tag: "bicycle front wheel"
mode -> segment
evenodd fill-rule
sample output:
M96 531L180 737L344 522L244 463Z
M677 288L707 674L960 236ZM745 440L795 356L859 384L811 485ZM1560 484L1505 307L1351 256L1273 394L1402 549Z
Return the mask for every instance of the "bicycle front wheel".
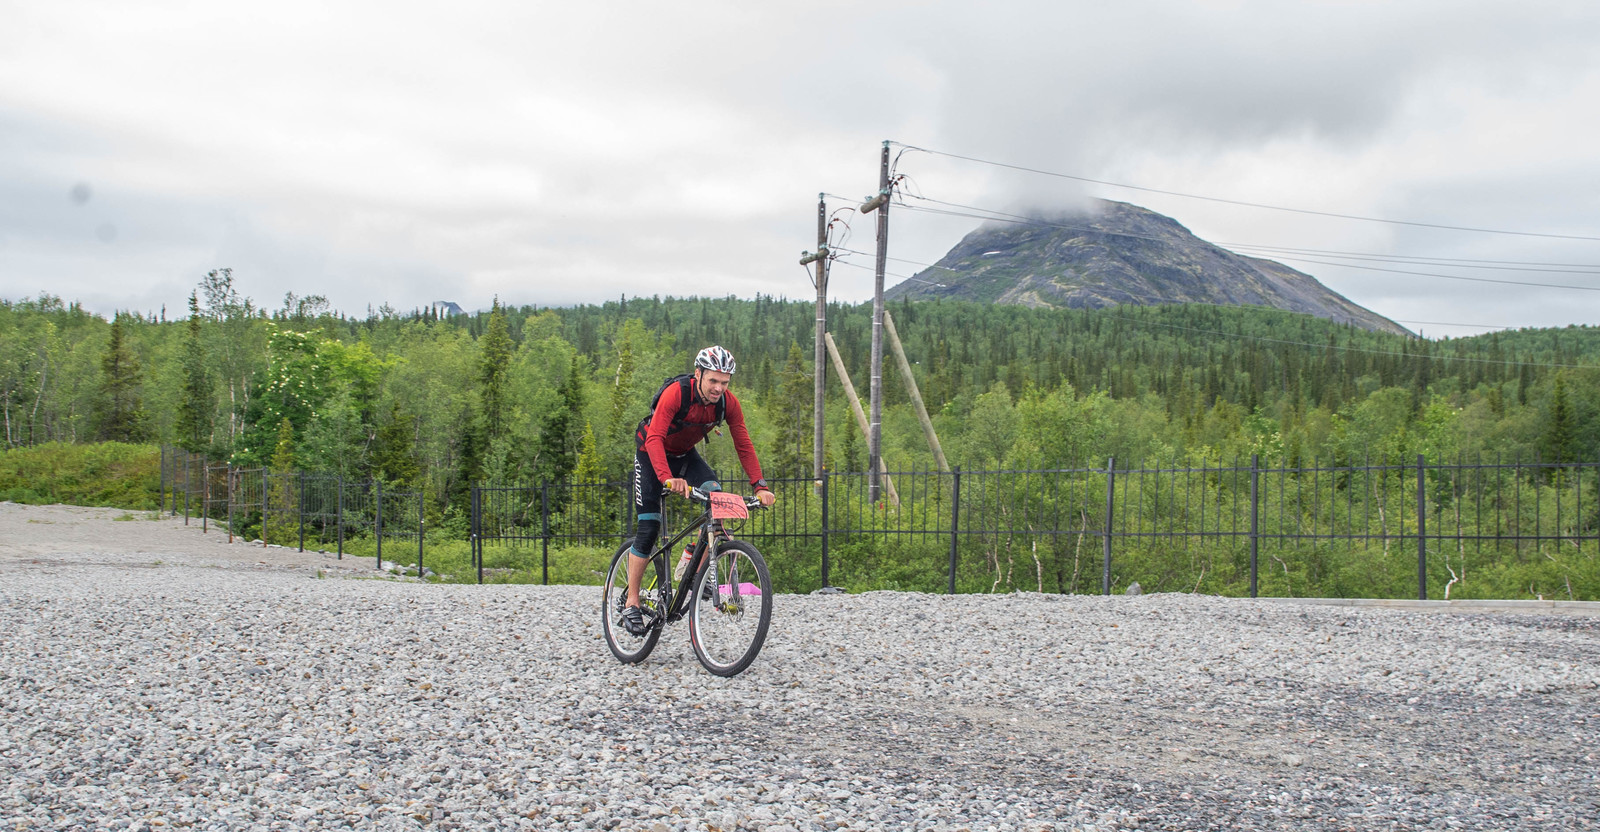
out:
M753 546L740 540L722 544L697 578L689 620L691 643L698 659L707 670L718 676L733 676L745 670L756 658L764 642L772 615L772 591L769 573L763 557Z
M614 555L603 587L602 628L607 645L618 660L625 664L636 663L646 658L654 648L661 634L661 621L665 616L669 590L664 556L659 554L651 560L641 580L640 594L641 608L647 622L651 624L645 636L635 636L627 631L620 619L626 601L627 585L627 570L632 544L631 540L625 542Z

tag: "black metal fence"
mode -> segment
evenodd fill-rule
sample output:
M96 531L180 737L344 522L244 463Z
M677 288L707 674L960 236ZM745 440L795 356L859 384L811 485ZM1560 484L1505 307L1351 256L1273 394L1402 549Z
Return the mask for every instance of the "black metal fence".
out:
M1104 467L1031 471L891 471L899 502L870 502L864 473L827 473L822 479L775 480L779 501L772 511L756 513L736 531L766 551L781 587L796 590L832 585L968 592L1007 590L1113 593L1141 581L1143 591L1206 591L1254 596L1312 594L1444 597L1474 569L1509 570L1543 561L1562 564L1565 585L1546 587L1550 593L1593 597L1600 563L1600 464L1515 459L1430 463L1419 456L1412 463L1262 466L1258 458L1227 464L1120 467L1111 459ZM475 490L474 561L480 570L485 546L540 545L546 577L551 542L617 546L628 534L624 484L482 488ZM604 505L621 504L623 510L572 513L582 488L605 489Z
M165 445L161 452L160 510L176 517L181 510L186 524L197 519L205 532L218 523L231 541L238 534L256 533L261 544L291 545L304 552L308 545L318 548L333 547L337 558L344 558L347 538L366 537L375 541L377 567L382 569L385 542L390 544L390 557L415 553L418 575L424 568L426 516L423 491L386 488L382 482L303 473L274 473L264 468L245 468L207 461L203 456Z
M829 472L819 479L774 479L779 502L735 529L765 551L780 590L801 591L827 586L954 592L1030 591L1111 594L1139 582L1143 591L1440 598L1467 586L1468 576L1488 570L1507 580L1529 578L1528 594L1600 597L1600 464L1518 459L1429 462L1419 455L1414 461L1323 465L1262 465L1258 458L1226 464L1087 467L1055 470L890 472L899 500L870 502L866 474ZM321 542L353 533L398 537L390 529L402 524L422 560L424 503L420 494L306 474L278 479L266 473L234 470L219 481L177 455L163 466L163 482L171 485L172 511L198 504L281 519ZM515 565L550 579L552 548L588 547L611 551L630 535L633 523L629 484L563 482L473 487L467 532L476 580L485 580L485 550L499 546L519 552ZM664 528L674 529L673 511L690 516L689 504L669 500Z

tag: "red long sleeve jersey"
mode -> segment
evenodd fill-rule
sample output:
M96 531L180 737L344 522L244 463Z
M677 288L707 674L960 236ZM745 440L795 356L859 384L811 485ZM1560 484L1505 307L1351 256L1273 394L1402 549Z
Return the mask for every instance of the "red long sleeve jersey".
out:
M716 406L700 400L697 381L691 378L689 384L692 403L684 416L685 427L675 433L667 433L680 407L682 385L672 384L662 392L646 432L644 446L659 481L664 482L672 476L666 460L668 455L679 456L693 449L712 430L709 426L716 418ZM763 479L760 464L746 428L741 407L731 391L725 391L725 416L739 460L752 485Z

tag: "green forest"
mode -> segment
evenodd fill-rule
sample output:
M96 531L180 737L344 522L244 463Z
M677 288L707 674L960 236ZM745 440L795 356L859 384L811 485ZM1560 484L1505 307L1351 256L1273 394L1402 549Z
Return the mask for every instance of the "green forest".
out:
M322 297L288 295L275 309L240 294L231 271L220 269L202 278L181 314L122 312L107 319L54 296L0 301L0 406L6 449L58 443L166 443L243 466L281 465L422 490L432 514L459 513L473 483L623 480L632 463L634 426L663 380L688 368L694 350L719 342L739 357L735 386L768 478L811 478L813 304L810 300L638 297L567 308L500 305L464 316L380 308L356 318L332 309ZM893 303L892 312L946 455L964 471L1136 466L1219 465L1256 456L1263 466L1410 464L1416 459L1600 461L1600 328L1531 329L1439 340L1374 333L1312 317L1263 308L1184 305L1071 310L925 301ZM933 469L934 460L892 361L886 361L883 453L890 470ZM829 367L826 460L830 472L864 471L866 445ZM871 305L834 303L827 322L860 394L867 395ZM733 482L740 479L729 441L706 445L708 460Z

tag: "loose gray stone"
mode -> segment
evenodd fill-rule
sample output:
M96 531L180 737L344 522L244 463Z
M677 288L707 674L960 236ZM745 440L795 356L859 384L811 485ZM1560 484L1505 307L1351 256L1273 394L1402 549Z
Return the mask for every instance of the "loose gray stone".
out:
M1600 629L1593 618L1317 607L1159 592L1133 606L1100 596L861 594L778 596L769 641L751 669L731 680L709 676L692 657L685 623L670 625L652 656L636 666L616 663L600 635L595 587L475 586L341 579L372 574L370 558L345 571L317 557L324 581L292 550L243 550L173 523L160 544L70 537L56 555L17 543L33 529L0 508L0 815L17 825L49 828L664 829L1339 829L1343 828L1582 829L1600 815L1591 742Z

